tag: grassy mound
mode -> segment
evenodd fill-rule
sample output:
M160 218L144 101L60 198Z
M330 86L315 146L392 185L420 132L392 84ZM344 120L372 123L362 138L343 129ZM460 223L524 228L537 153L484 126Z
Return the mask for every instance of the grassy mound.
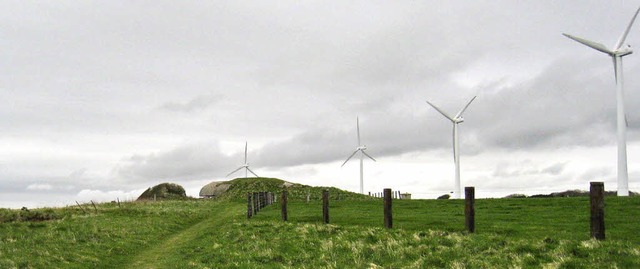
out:
M178 200L189 199L186 195L185 189L181 186L177 184L171 183L162 183L150 188L149 188L138 197L137 201L146 200L152 200L156 199L165 200Z
M246 199L248 192L258 192L265 191L280 194L284 188L288 191L288 200L306 200L308 196L310 200L318 200L322 199L322 190L328 190L330 195L330 199L335 200L364 200L375 199L368 196L346 191L333 187L316 187L288 182L277 178L236 178L236 179L229 181L230 185L228 189L224 194L220 195L220 199Z

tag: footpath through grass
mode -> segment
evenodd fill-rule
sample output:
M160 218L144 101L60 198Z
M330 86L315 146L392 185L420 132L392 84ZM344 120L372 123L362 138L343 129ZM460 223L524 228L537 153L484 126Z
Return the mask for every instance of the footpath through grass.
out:
M164 201L155 203L122 203L122 207L109 203L97 205L97 213L89 206L86 214L76 207L70 208L52 209L56 214L64 216L60 219L47 221L29 222L20 221L0 223L0 268L122 268L130 263L136 253L140 253L162 243L172 236L212 215L211 207L218 204L212 201Z
M239 221L244 215L242 214L243 206L239 203L224 202L226 203L215 203L211 208L211 216L184 230L174 234L170 237L156 245L152 246L148 249L137 255L132 259L130 264L125 267L132 268L184 268L198 264L193 257L207 256L209 254L203 251L203 246L194 245L190 242L198 241L206 245L216 242L220 235L226 233L226 224ZM212 239L207 242L202 242L202 237Z

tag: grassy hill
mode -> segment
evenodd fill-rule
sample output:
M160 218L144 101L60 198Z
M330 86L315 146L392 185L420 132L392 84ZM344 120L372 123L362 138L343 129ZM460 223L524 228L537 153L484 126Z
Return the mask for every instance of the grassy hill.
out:
M356 193L346 191L333 187L317 187L300 184L292 183L280 179L272 178L237 178L228 182L230 185L228 190L218 198L225 200L242 199L246 199L248 192L254 192L265 191L279 193L287 186L288 196L288 200L306 200L308 195L312 201L321 199L323 190L328 190L333 199L346 200L372 200L374 198Z
M42 209L58 217L47 221L30 221L18 218L5 218L0 224L0 268L299 268L505 268L509 267L534 268L640 268L640 233L636 232L640 211L640 197L606 197L606 213L607 241L589 240L589 201L584 197L525 199L476 199L476 234L464 233L464 208L462 200L394 200L394 229L382 229L382 200L353 194L350 199L330 200L331 224L322 224L321 204L317 198L306 203L306 193L314 188L301 186L302 194L289 203L289 223L280 221L278 203L265 208L250 220L246 219L246 201L234 197L234 192L240 197L258 184L268 185L278 181L238 180L237 189L229 193L229 198L174 201L115 203L98 204L97 209L84 212L77 207Z

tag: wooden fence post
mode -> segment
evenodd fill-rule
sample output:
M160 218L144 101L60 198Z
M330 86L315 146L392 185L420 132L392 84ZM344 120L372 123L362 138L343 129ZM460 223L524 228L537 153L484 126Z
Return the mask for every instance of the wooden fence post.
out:
M468 232L470 233L474 233L475 231L475 188L473 187L465 187L465 226Z
M287 203L287 190L285 189L282 190L281 199L281 214L283 222L288 220Z
M263 192L258 192L258 197L259 207L261 210L264 206L264 197Z
M251 193L248 193L247 196L247 219L249 219L251 218L253 213L252 204L252 197Z
M590 207L591 215L590 219L591 237L592 237L598 240L605 240L605 235L604 202L604 182L590 182Z
M81 207L83 206L79 204L77 200L76 203L80 208L83 212L84 213L86 214L87 213L83 207Z
M323 200L323 220L325 224L328 224L329 222L329 191L327 190L323 190L323 196L322 194Z
M387 188L385 189L384 190L384 226L389 229L392 228L392 204L391 193L391 189Z
M97 215L98 211L97 208L95 204L91 199L90 201L93 206L95 212Z
M258 194L255 192L253 192L253 215L256 215L259 210L258 205Z

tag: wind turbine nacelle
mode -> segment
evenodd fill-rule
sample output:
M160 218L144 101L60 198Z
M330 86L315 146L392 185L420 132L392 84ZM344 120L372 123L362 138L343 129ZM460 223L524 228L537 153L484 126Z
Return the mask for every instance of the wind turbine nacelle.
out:
M365 145L357 147L356 151L357 150L365 150L368 148L366 147L368 146Z
M454 119L455 123L460 123L464 122L464 118L463 117L459 117L459 118Z
M619 50L615 52L615 55L620 56L620 57L628 55L633 53L633 51L630 47L629 45L629 47L622 50Z

